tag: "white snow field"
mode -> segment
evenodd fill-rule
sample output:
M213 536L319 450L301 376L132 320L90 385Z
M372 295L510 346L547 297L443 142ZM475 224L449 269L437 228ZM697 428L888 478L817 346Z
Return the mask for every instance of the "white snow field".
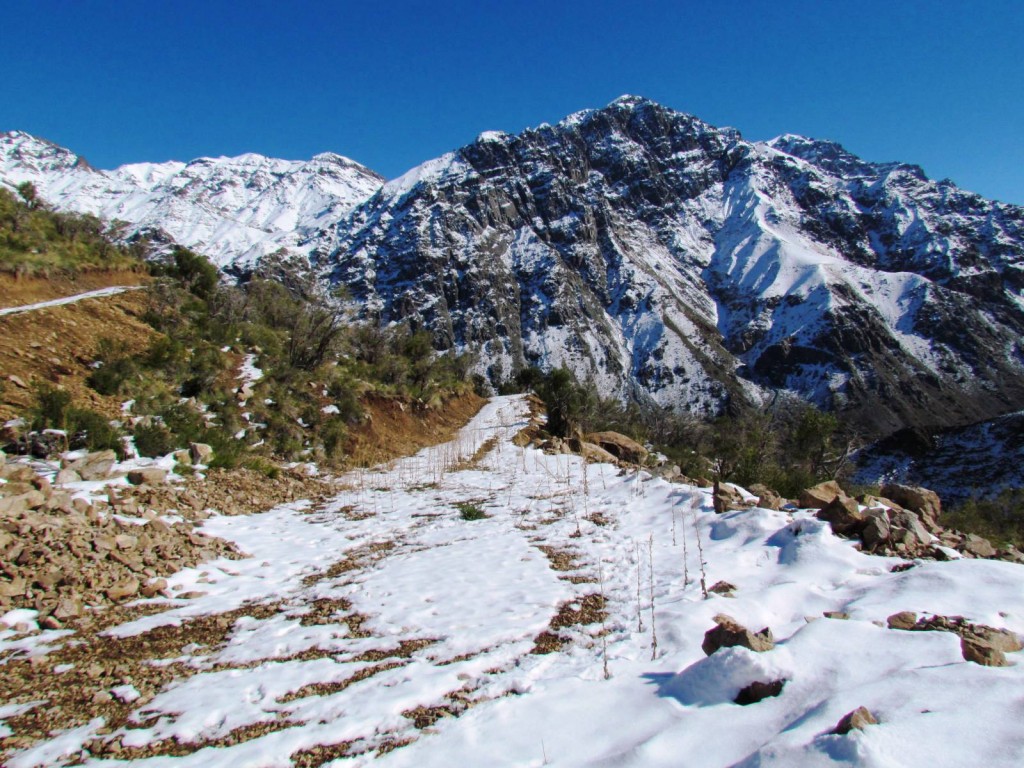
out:
M0 308L0 316L16 314L31 311L75 303L92 298L108 297L132 290L137 290L142 286L113 286L94 290L70 296L7 308Z
M238 543L252 558L208 563L175 575L170 586L204 594L112 630L122 636L259 601L280 605L270 618L240 618L224 648L195 648L190 663L200 671L140 703L121 741L127 749L172 739L197 747L188 757L156 756L130 762L139 766L289 766L293 754L321 745L346 745L335 765L426 766L1024 766L1024 667L1020 653L1007 654L1016 665L992 669L964 661L955 634L887 629L885 619L900 610L963 616L972 621L1024 633L1024 568L997 561L919 562L907 570L891 572L898 559L864 555L805 511L741 511L715 516L708 491L513 445L510 440L528 421L526 399L494 398L453 442L347 478L352 488L317 510L302 502L254 516L211 518L204 530ZM778 645L764 654L731 647L706 657L700 646L717 613L727 613L752 630L771 627ZM10 767L66 764L103 724L98 720L12 757ZM607 600L607 620L552 629L568 641L552 653L534 654L535 641L558 613L563 619L602 592ZM746 684L785 678L782 694L745 707L731 701ZM870 708L880 723L842 736L829 734L843 715L860 706ZM723 579L735 586L735 597L702 597L698 534L709 586ZM258 723L272 724L263 735L227 747L207 744ZM823 618L823 611L847 611L849 620ZM90 759L85 764L121 765L126 761Z

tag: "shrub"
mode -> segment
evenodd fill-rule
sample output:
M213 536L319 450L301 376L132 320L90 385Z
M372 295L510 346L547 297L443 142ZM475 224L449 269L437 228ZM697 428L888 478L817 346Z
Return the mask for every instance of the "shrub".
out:
M31 427L36 430L49 429L66 429L68 411L71 401L71 395L66 391L41 382L35 389L35 404L32 410Z
M148 423L142 421L133 428L133 436L136 449L140 456L149 457L164 456L179 447L169 429L163 424L155 420Z
M474 521L484 519L489 517L484 510L474 503L470 502L460 502L455 505L459 511L462 519L468 521Z
M124 457L124 447L120 430L111 425L110 421L100 414L92 410L76 408L70 408L67 413L68 432L70 436L69 445L72 449L83 448L90 451L110 449L114 450L120 459Z

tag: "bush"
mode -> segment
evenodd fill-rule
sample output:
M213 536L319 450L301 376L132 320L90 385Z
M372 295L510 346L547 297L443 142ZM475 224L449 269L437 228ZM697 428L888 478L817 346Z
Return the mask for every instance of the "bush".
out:
M474 503L470 502L462 502L455 505L459 511L462 519L468 521L474 521L484 519L489 517L484 510Z
M88 409L72 408L67 411L68 432L70 436L69 445L72 449L84 448L89 451L95 451L109 449L114 450L120 458L124 458L124 448L121 431L111 425L110 421L100 414Z
M41 382L35 388L35 404L32 410L31 428L35 430L52 429L63 430L67 428L68 409L71 402L71 395L66 391Z
M166 455L181 446L175 443L174 434L163 424L155 420L148 423L141 422L134 427L133 436L136 449L140 456L149 457L156 457Z

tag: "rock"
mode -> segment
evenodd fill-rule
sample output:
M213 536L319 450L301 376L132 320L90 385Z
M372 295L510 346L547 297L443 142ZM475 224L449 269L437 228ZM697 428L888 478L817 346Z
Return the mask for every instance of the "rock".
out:
M144 484L151 485L158 485L166 482L168 474L166 469L155 467L148 467L131 470L127 474L127 480L133 485L140 485Z
M213 449L210 445L202 443L191 443L189 447L190 456L193 464L199 464L206 465L213 456Z
M833 532L839 535L851 535L857 533L863 526L866 520L865 514L861 513L857 501L843 495L838 495L827 505L818 511L815 516L819 519L830 523Z
M598 463L607 463L614 464L618 461L615 456L603 448L593 443L581 441L579 453L586 459Z
M53 613L54 617L60 620L76 617L82 613L82 606L80 601L75 597L65 595L59 598Z
M890 531L890 538L895 542L904 544L911 551L931 543L932 537L915 513L907 510L897 510L889 513Z
M46 500L44 495L38 491L30 491L30 492L14 496L0 498L0 514L6 514L13 515L20 514L29 510L38 508L43 505Z
M141 590L142 595L147 598L151 598L159 594L168 587L168 582L162 578L149 579Z
M938 495L932 491L921 487L896 484L884 484L880 490L882 496L892 500L904 508L919 514L923 522L929 530L933 531L939 527L938 522L941 512L941 501Z
M904 611L891 615L887 619L887 624L890 629L911 630L915 628L917 621L917 617L916 613L908 611Z
M121 601L134 596L138 593L140 584L137 579L131 578L114 585L106 590L106 594L108 598L114 601Z
M885 510L868 510L865 514L865 521L860 533L861 539L865 547L870 550L880 546L890 539L891 527Z
M824 617L837 620L848 620L850 617L849 613L845 612L837 611L824 611L823 614Z
M974 625L971 632L982 641L995 648L1005 653L1010 653L1024 650L1024 643L1018 635L1010 630L993 628L983 625Z
M635 464L642 464L648 455L648 451L640 444L622 434L612 431L606 431L588 434L585 440L602 448L621 460Z
M747 489L754 495L758 496L757 506L765 509L778 510L783 506L785 502L779 494L773 490L761 484L753 484Z
M755 634L727 615L719 614L714 619L717 625L706 633L702 645L703 652L709 656L719 649L725 647L741 646L756 652L765 652L774 648L774 641L770 628L764 628Z
M745 509L749 509L751 505L737 488L731 484L715 481L713 488L713 500L714 510L716 514L722 514L729 511Z
M799 495L798 503L800 508L811 509L823 509L831 503L836 497L845 495L839 485L834 481L826 481L807 489L802 490Z
M42 619L39 623L42 628L52 630L57 630L62 628L61 624L53 614Z
M54 484L60 486L72 483L81 482L82 478L76 471L67 469L61 469L56 474L54 480Z
M727 596L732 596L736 589L736 586L726 581L718 581L707 590L711 593L720 594Z
M1002 667L1010 665L1003 651L980 639L972 637L961 637L961 650L964 660L985 666Z
M19 464L9 463L0 468L0 478L7 480L8 482L25 483L30 484L36 477L35 473L31 467L25 464Z
M862 730L868 726L878 724L877 720L869 710L862 706L843 716L830 734L839 735L846 735L852 730Z
M766 682L757 681L752 683L744 688L739 692L734 700L735 703L744 706L756 703L766 698L780 696L786 682L784 679L774 681Z
M189 450L179 450L172 453L172 456L176 464L188 465L192 465L192 458Z
M985 558L992 558L996 556L997 551L992 545L990 541L974 534L967 534L960 547L961 551L969 553L976 557Z
M28 385L19 377L13 374L7 375L7 380L16 386L22 389L28 389Z
M83 480L89 481L106 479L110 476L116 461L116 455L113 450L107 450L90 453L80 459L65 463L63 468L77 472Z

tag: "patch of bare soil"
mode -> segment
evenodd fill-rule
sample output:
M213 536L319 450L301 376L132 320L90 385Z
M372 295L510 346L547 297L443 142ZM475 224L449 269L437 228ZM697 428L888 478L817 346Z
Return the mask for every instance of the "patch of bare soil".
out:
M151 278L146 272L119 270L117 271L84 271L73 275L64 273L54 273L48 276L17 276L5 273L0 275L0 308L13 307L61 298L108 287L138 285L148 283Z
M4 721L14 734L0 740L0 757L50 737L53 732L81 726L98 717L104 717L105 724L100 734L108 734L127 724L129 715L174 680L189 677L201 671L200 666L181 663L154 665L154 661L172 659L186 655L185 646L201 646L202 655L211 654L225 645L237 619L246 616L266 618L278 612L278 605L254 604L217 615L194 618L179 625L164 625L134 636L114 637L98 634L106 622L85 620L72 626L77 631L73 639L44 657L32 659L9 659L0 666L0 690L5 691L4 704L16 704L42 700L47 703ZM119 701L110 691L116 686L132 684L140 694L140 699L130 703ZM110 750L102 737L92 743L96 755Z
M0 421L12 418L24 412L33 402L32 384L36 380L60 386L70 392L75 403L116 419L120 414L120 398L102 396L84 384L103 338L122 344L128 354L137 354L146 349L158 334L141 319L147 304L147 291L141 290L54 307L0 317Z
M486 401L471 391L448 398L440 407L431 407L425 404L404 402L399 399L370 395L361 402L367 417L364 423L352 429L347 452L357 466L371 466L416 453L420 449L448 441L477 413Z
M606 619L605 600L600 594L588 594L581 599L563 603L549 623L549 628L538 635L534 640L535 644L531 654L542 655L559 651L572 641L558 631L566 628L599 623Z

